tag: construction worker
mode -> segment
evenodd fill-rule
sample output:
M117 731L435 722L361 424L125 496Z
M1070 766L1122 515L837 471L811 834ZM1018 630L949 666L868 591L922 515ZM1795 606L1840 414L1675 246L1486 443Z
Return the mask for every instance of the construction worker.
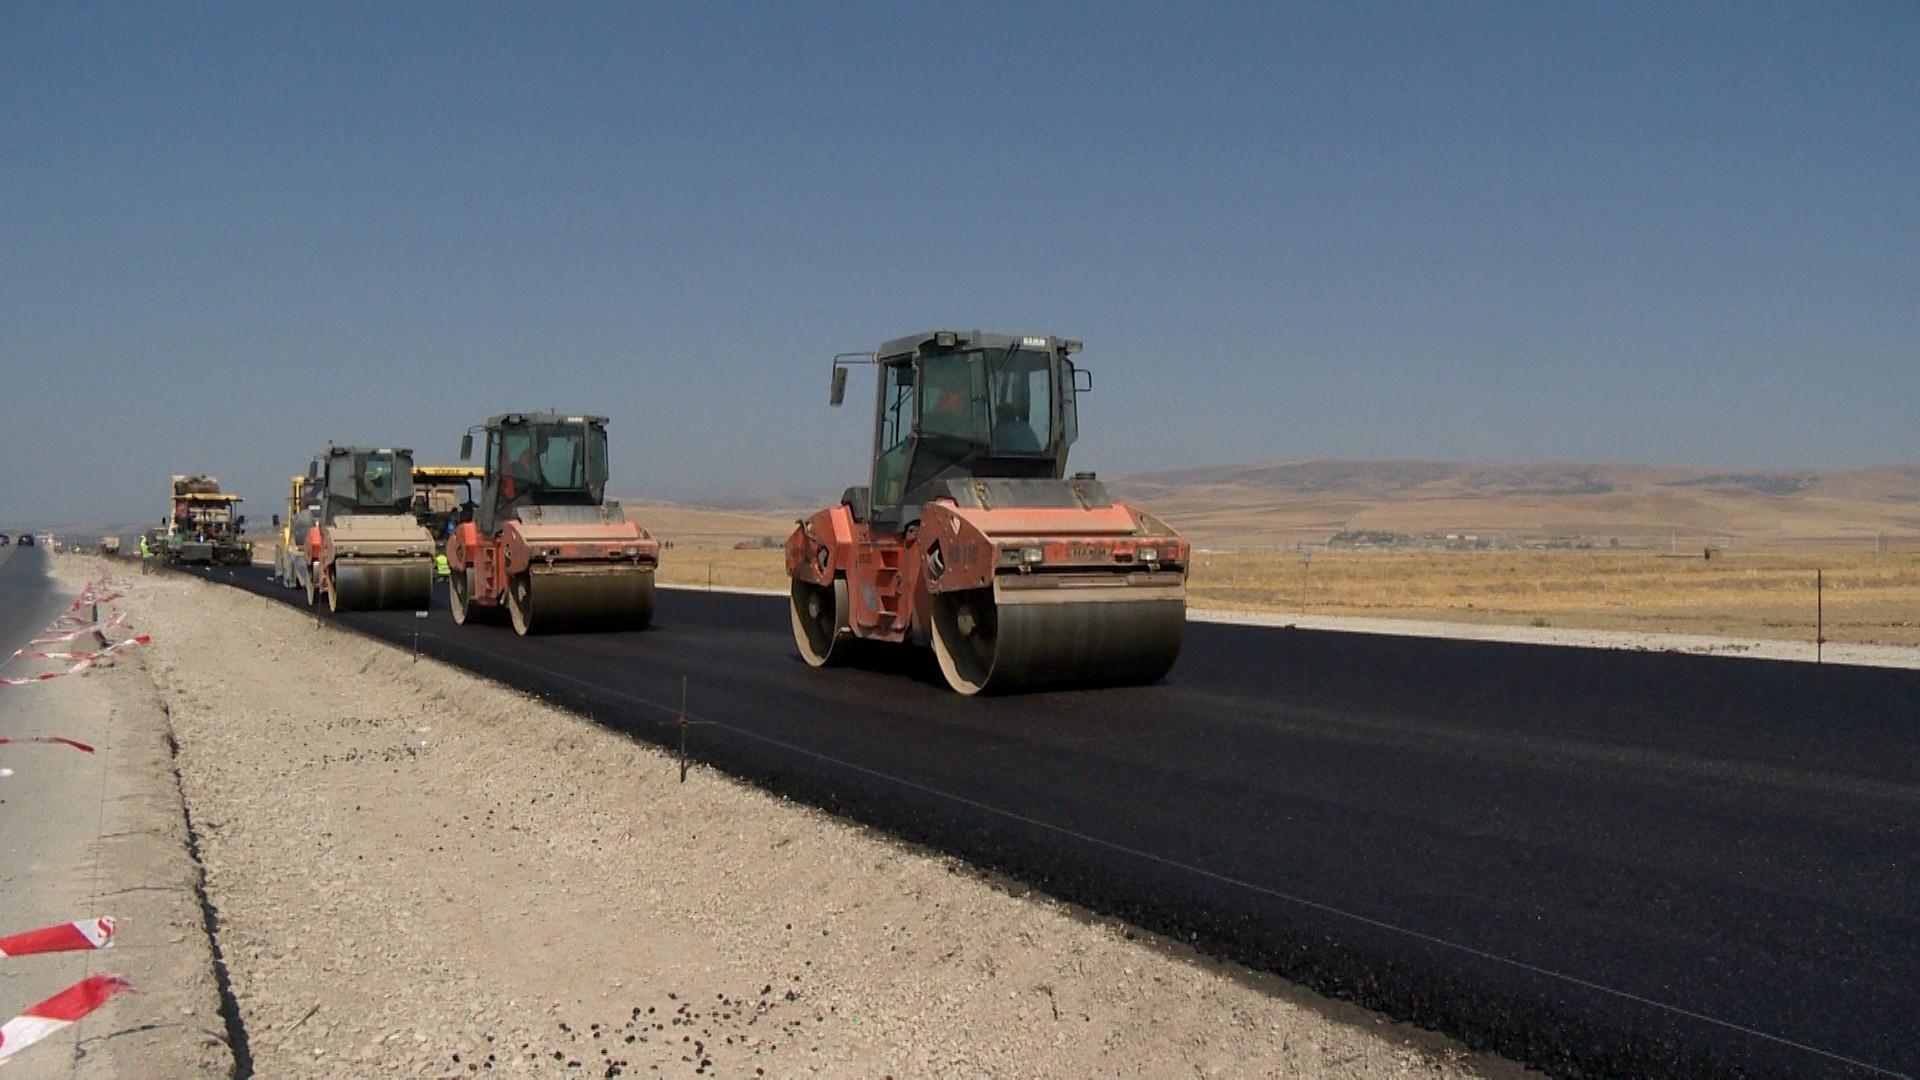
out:
M435 554L435 568L437 580L444 581L449 579L451 575L450 565L444 551Z
M151 552L147 536L143 533L139 538L139 552L142 574L146 575L150 572L149 563Z
M502 442L501 492L505 501L510 502L529 493L536 477L531 440L520 438L518 451L509 457L506 441Z

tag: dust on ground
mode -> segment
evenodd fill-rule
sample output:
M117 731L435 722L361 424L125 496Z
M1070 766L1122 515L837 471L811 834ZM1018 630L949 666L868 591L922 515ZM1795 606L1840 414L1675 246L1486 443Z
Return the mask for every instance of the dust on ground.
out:
M697 768L683 786L668 755L476 677L328 627L276 603L175 575L137 581L127 603L156 639L142 663L170 710L233 985L260 1075L875 1076L1517 1076L1518 1067L1428 1034L1037 896L948 860Z

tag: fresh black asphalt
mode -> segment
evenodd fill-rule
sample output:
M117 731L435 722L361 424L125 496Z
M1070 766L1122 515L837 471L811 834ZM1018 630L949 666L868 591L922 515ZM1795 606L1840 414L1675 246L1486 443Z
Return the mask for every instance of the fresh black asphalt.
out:
M1565 1075L1910 1075L1920 1064L1920 672L1192 623L1179 665L1161 686L967 700L948 691L920 653L880 649L862 667L814 671L797 658L783 598L663 589L650 631L521 639L504 626L453 626L445 612L349 614L343 624L520 687L649 741L677 746L681 678L688 684L690 756L779 791L1001 871L1085 906ZM206 576L304 607L254 569Z

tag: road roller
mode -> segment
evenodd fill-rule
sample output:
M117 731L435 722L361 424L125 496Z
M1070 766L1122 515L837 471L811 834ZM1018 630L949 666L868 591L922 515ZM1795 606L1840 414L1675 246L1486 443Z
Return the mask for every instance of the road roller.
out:
M307 491L307 474L297 474L290 477L284 516L275 515L273 522L277 529L272 580L287 588L302 588L306 565L306 541L315 508L312 504L318 496ZM308 513L303 523L303 512Z
M329 445L311 464L302 491L308 506L294 517L294 529L303 531L306 548L305 573L298 575L311 606L323 598L330 610L425 610L430 606L435 548L430 534L415 521L410 511L412 496L412 451L406 448Z
M606 417L549 413L506 413L491 418L462 436L461 460L473 458L475 434L484 435L481 488L471 519L459 522L446 542L453 619L459 625L494 617L504 608L516 632L522 635L563 630L642 629L651 622L660 545L642 527L628 521L619 503L605 498L608 469Z
M1091 389L1091 375L1071 360L1082 344L1072 339L947 330L899 337L871 353L842 354L833 359L830 404L842 404L850 367L871 364L878 372L871 484L847 489L839 503L800 521L785 545L793 636L801 657L815 668L843 661L861 640L931 646L947 683L965 696L1052 687L1136 684L1159 681L1175 663L1184 637L1189 544L1165 522L1141 509L1114 500L1093 473L1066 474L1068 451L1078 434L1077 395Z

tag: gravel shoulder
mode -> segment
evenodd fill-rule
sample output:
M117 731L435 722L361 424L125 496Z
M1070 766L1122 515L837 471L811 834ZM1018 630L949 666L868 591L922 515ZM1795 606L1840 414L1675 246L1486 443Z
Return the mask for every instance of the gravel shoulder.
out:
M682 785L670 756L474 676L332 628L269 601L173 575L135 581L125 603L156 637L143 669L170 715L235 996L259 1074L283 1077L362 1075L1353 1076L1518 1076L1517 1066L1087 913L699 768Z

